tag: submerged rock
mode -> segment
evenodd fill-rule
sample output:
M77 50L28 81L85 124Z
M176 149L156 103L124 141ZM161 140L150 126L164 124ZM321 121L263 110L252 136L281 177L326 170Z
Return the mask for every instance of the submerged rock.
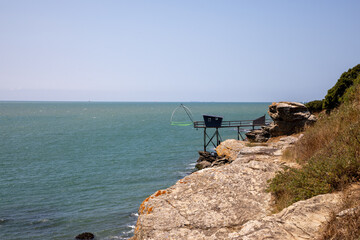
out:
M95 239L95 235L89 232L85 232L83 233L82 233L76 236L75 239L78 240L93 240Z

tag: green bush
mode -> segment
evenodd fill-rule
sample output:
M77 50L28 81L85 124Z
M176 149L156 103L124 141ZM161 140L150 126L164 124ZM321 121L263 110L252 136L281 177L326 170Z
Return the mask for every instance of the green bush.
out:
M323 100L315 100L310 102L309 102L305 104L305 105L311 113L314 113L321 112L323 108L322 109L323 104Z
M330 89L329 89L327 94L325 97L323 104L323 109L326 109L327 111L328 112L337 107L343 102L342 98L345 93L347 89L353 85L355 79L359 76L360 72L360 64L359 64L351 69L350 69L346 72L344 72L338 80L336 84Z

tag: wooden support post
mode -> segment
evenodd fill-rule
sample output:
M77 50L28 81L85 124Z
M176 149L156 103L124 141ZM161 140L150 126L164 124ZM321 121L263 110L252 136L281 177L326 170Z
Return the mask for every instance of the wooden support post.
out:
M206 145L207 147L206 138L206 134L207 136L206 131L206 126L204 129L204 150L206 153Z
M218 128L216 128L216 146L220 145L219 144L219 135Z

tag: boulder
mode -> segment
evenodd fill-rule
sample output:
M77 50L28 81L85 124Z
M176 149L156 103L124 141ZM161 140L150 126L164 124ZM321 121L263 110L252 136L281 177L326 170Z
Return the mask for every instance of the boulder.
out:
M267 142L270 137L270 133L267 131L262 130L264 129L255 129L257 130L253 130L247 133L245 133L246 137L247 137L248 141L253 142Z
M198 163L203 161L207 161L211 163L215 161L217 157L217 155L216 154L205 151L198 151L199 155L199 157L197 161Z
M295 102L279 102L277 103L272 103L269 107L269 108L268 112L270 117L275 121L280 121L291 122L304 120L308 119L311 115L306 106L303 104Z
M317 120L315 116L311 114L305 105L300 103L294 102L279 102L277 103L272 103L269 107L268 112L273 121L270 125L264 126L260 129L249 131L251 132L246 133L247 139L251 142L266 142L270 137L274 137L286 135L289 135L303 131L305 126L314 124Z
M307 124L312 124L316 121L316 117L310 113L306 106L303 104L295 102L279 102L277 103L272 103L269 107L269 112L268 110L269 115L274 121L268 126L264 128L264 131L269 133L271 137L286 135L290 135L302 131Z
M233 161L229 159L224 157L219 157L216 152L214 153L212 153L204 151L199 151L199 155L200 155L196 165L195 164L195 168L199 170L210 167L220 166L231 162Z
M195 166L196 169L200 170L206 168L211 167L212 163L206 160L201 160L203 161L198 162Z
M245 142L243 141L232 139L228 139L220 144L216 149L216 152L219 157L221 157L231 160L229 161L234 161L238 156L240 150L245 147Z

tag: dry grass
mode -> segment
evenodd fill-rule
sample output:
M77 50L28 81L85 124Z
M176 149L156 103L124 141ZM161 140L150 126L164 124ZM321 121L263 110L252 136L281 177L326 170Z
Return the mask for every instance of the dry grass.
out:
M344 133L348 127L359 121L360 117L360 86L357 90L357 98L352 104L348 103L335 110L329 115L322 113L318 115L319 120L317 122L314 126L308 127L305 130L304 135L298 142L294 147L288 149L284 154L286 159L296 159L297 163L303 164L305 163L318 152L329 147L336 137Z
M278 174L271 181L268 190L273 193L275 200L275 206L276 210L280 210L288 206L297 201L307 199L317 195L339 190L353 182L360 181L360 83L357 88L353 90L353 97L329 115L324 114L320 115L319 120L314 126L307 128L302 138L294 146L283 153L283 160L294 159L303 166L299 169L292 168Z
M324 230L322 236L319 240L360 240L360 184L354 184L349 188L344 191L343 200L342 210L342 214L338 214L333 211L332 217Z

